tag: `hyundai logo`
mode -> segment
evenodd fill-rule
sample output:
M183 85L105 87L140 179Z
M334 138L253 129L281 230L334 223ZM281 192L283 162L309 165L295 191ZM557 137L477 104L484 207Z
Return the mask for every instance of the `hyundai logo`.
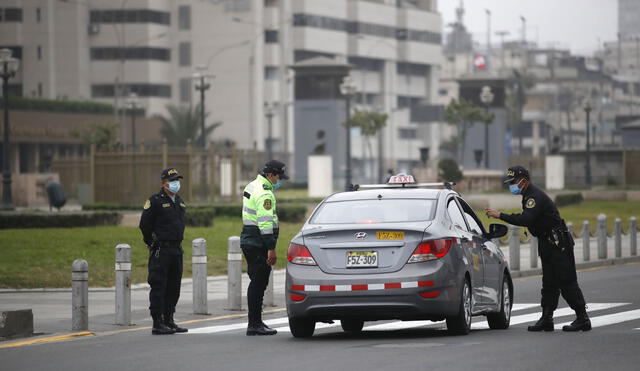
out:
M358 239L365 239L367 237L367 233L365 232L359 232L355 234L355 238Z

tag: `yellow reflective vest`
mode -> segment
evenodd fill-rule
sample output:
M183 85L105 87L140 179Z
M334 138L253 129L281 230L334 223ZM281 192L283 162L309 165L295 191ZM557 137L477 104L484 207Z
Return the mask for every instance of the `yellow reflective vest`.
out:
M244 188L243 195L243 208L242 212L243 228L241 235L241 245L261 247L268 249L275 249L279 228L278 219L276 211L276 200L273 191L273 186L269 180L262 175L258 175L255 180L250 183Z

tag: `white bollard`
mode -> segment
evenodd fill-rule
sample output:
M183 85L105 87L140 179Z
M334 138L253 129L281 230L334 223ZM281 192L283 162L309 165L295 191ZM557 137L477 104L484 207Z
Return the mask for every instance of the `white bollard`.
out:
M510 265L510 269L514 271L520 270L520 228L512 225L509 225L510 234L509 241Z
M131 247L127 244L118 244L115 249L115 325L131 325Z
M532 235L530 242L530 267L533 268L537 268L538 258L538 238L533 236Z
M265 307L275 307L274 296L273 271L273 266L272 268L269 277L268 285L265 291L263 303L264 308Z
M231 236L228 240L228 267L227 271L228 277L228 293L227 310L241 310L242 286L242 251L240 245L240 238L237 236Z
M630 220L630 224L629 228L630 228L629 234L630 238L630 255L632 256L636 256L637 254L637 221L636 217L631 217Z
M84 331L88 330L88 281L89 277L87 260L82 259L76 259L72 265L72 331Z
M619 259L622 255L622 250L621 246L622 238L622 231L621 220L620 218L616 218L614 222L614 239L615 257Z
M588 220L583 221L582 237L583 243L583 261L587 263L590 259L590 224Z
M607 245L607 218L605 214L600 214L597 216L598 220L597 232L598 252L598 259L607 259L608 248Z
M207 249L206 240L202 238L197 238L192 241L192 268L193 296L193 314L208 314L207 281Z

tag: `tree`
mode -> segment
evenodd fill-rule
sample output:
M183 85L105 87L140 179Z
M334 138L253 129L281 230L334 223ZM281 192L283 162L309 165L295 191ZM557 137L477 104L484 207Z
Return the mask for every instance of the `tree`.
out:
M492 121L493 123L494 115L486 111L481 107L476 105L471 102L464 99L465 98L460 98L460 100L453 99L447 106L445 110L445 121L450 124L457 125L458 131L458 142L455 146L458 150L458 163L462 163L464 159L465 143L467 131L474 123L479 121L489 125Z
M104 151L114 150L120 147L120 144L118 140L118 125L111 123L104 124L95 124L81 130L75 130L70 132L70 135L75 138L80 138L88 146L95 145L97 150Z
M186 146L189 140L192 143L199 143L202 137L201 128L201 117L199 104L194 107L188 106L180 106L168 105L167 109L169 113L169 117L157 116L161 121L161 135L166 138L169 145L176 146ZM220 121L205 126L205 138L209 136L215 129L222 125ZM208 113L205 113L205 123L208 116Z
M463 178L463 174L455 160L451 159L443 159L438 162L439 173L440 177L445 181L452 182L458 182Z
M349 121L343 123L343 126L351 128L356 127L360 129L361 133L365 139L369 153L369 159L373 159L373 153L371 141L371 138L375 136L380 130L386 126L386 122L388 118L387 114L364 110L355 110ZM372 162L372 169L371 173L374 174L375 170L373 167L373 160ZM382 161L381 157L378 161Z

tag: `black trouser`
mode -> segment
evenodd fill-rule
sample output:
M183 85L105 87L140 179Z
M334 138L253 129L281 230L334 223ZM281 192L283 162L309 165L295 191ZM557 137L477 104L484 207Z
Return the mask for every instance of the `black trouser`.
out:
M584 310L586 304L581 290L578 284L575 263L573 248L566 248L563 250L554 246L540 238L539 241L539 253L541 258L543 275L542 279L541 302L541 307L553 310L557 309L560 293L573 310Z
M260 325L262 318L262 308L264 293L267 287L271 270L271 266L267 262L267 256L268 252L265 248L243 245L241 247L248 265L248 274L250 278L250 283L247 292L249 326Z
M152 315L159 314L173 314L180 295L181 281L183 269L183 257L179 242L173 242L169 243L162 243L160 249L155 249L151 251L148 263L148 282L150 286L150 292L149 296L150 304L149 308Z

